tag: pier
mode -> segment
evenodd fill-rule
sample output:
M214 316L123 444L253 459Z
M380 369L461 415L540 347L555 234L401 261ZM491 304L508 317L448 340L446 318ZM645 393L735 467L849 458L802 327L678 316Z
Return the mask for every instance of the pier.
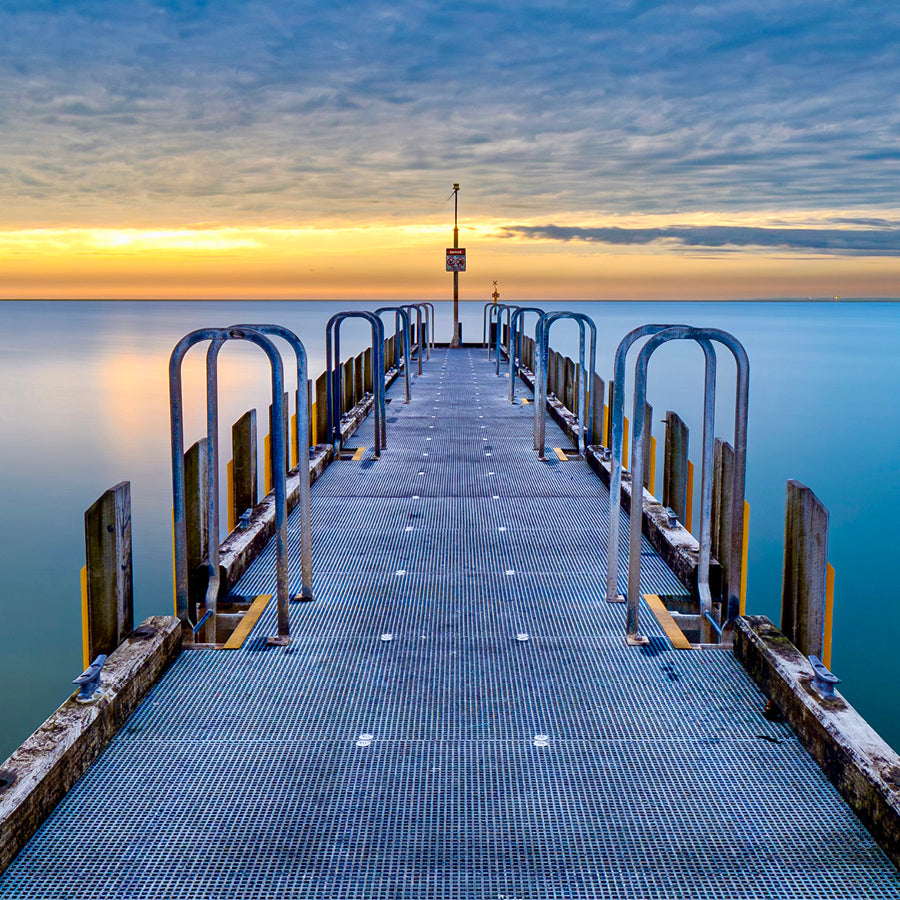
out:
M112 653L157 660L144 697L99 755L0 876L0 900L7 898L494 898L899 898L896 755L854 719L844 700L816 699L806 659L766 620L729 616L727 596L705 617L696 550L653 523L666 509L648 501L639 556L639 631L607 590L611 464L601 445L604 387L593 433L583 434L587 402L565 366L547 405L543 455L535 450L534 345L526 352L512 403L506 353L517 352L498 318L492 356L480 345L414 347L403 368L412 381L407 403L396 343L385 359L394 376L380 422L367 362L348 383L353 407L334 448L316 423L313 457L297 464L316 469L310 495L313 598L289 603L289 636L279 615L276 534L238 566L217 614L234 627L227 639L214 628L189 634L178 619L158 617ZM287 519L290 598L304 594L302 499ZM620 589L625 593L630 548L627 486L617 526ZM0 804L23 787L12 757ZM222 544L224 572L238 556L239 534ZM727 578L712 559L713 586ZM689 554L693 584L681 566Z

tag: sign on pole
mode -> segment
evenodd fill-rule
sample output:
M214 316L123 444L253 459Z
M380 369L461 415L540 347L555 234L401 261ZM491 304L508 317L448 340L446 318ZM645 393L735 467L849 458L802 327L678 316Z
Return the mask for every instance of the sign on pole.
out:
M466 252L465 248L446 248L446 271L451 272L462 272L466 271Z

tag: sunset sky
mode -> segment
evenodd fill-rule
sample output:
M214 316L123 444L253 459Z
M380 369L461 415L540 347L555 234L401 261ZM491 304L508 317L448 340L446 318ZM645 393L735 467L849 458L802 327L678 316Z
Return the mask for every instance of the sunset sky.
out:
M0 297L208 297L339 298L450 297L443 250L452 243L452 183L460 182L460 244L468 248L468 271L459 278L462 299L486 299L496 278L506 299L900 297L900 6L883 0L730 0L724 3L526 0L511 2L228 0L163 3L140 0L0 0Z

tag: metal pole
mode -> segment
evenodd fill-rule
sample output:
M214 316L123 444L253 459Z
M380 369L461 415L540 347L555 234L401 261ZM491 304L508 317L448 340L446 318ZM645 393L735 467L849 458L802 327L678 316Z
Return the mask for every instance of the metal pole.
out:
M453 271L453 333L450 344L451 348L459 348L459 312L458 308L459 292L459 275L458 271ZM454 217L453 248L459 248L458 209L458 194L460 186L457 182L453 186L454 208Z

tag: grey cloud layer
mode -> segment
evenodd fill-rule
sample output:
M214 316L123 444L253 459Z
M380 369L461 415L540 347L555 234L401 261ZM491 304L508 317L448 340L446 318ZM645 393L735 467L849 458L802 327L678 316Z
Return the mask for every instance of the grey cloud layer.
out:
M449 181L462 181L464 201L484 215L510 218L699 210L870 208L875 212L897 205L900 122L899 11L881 0L783 3L779 0L738 0L717 6L682 2L371 2L278 2L152 3L144 0L53 3L28 1L0 5L0 183L8 222L109 218L111 205L123 209L122 221L184 219L186 206L195 219L294 220L332 215L359 219L442 215Z
M500 231L503 237L520 237L561 241L581 241L622 246L664 243L687 249L766 248L845 255L900 256L900 223L889 227L860 229L824 228L784 228L717 226L679 226L647 228L551 226L507 226ZM834 219L837 224L847 220Z

